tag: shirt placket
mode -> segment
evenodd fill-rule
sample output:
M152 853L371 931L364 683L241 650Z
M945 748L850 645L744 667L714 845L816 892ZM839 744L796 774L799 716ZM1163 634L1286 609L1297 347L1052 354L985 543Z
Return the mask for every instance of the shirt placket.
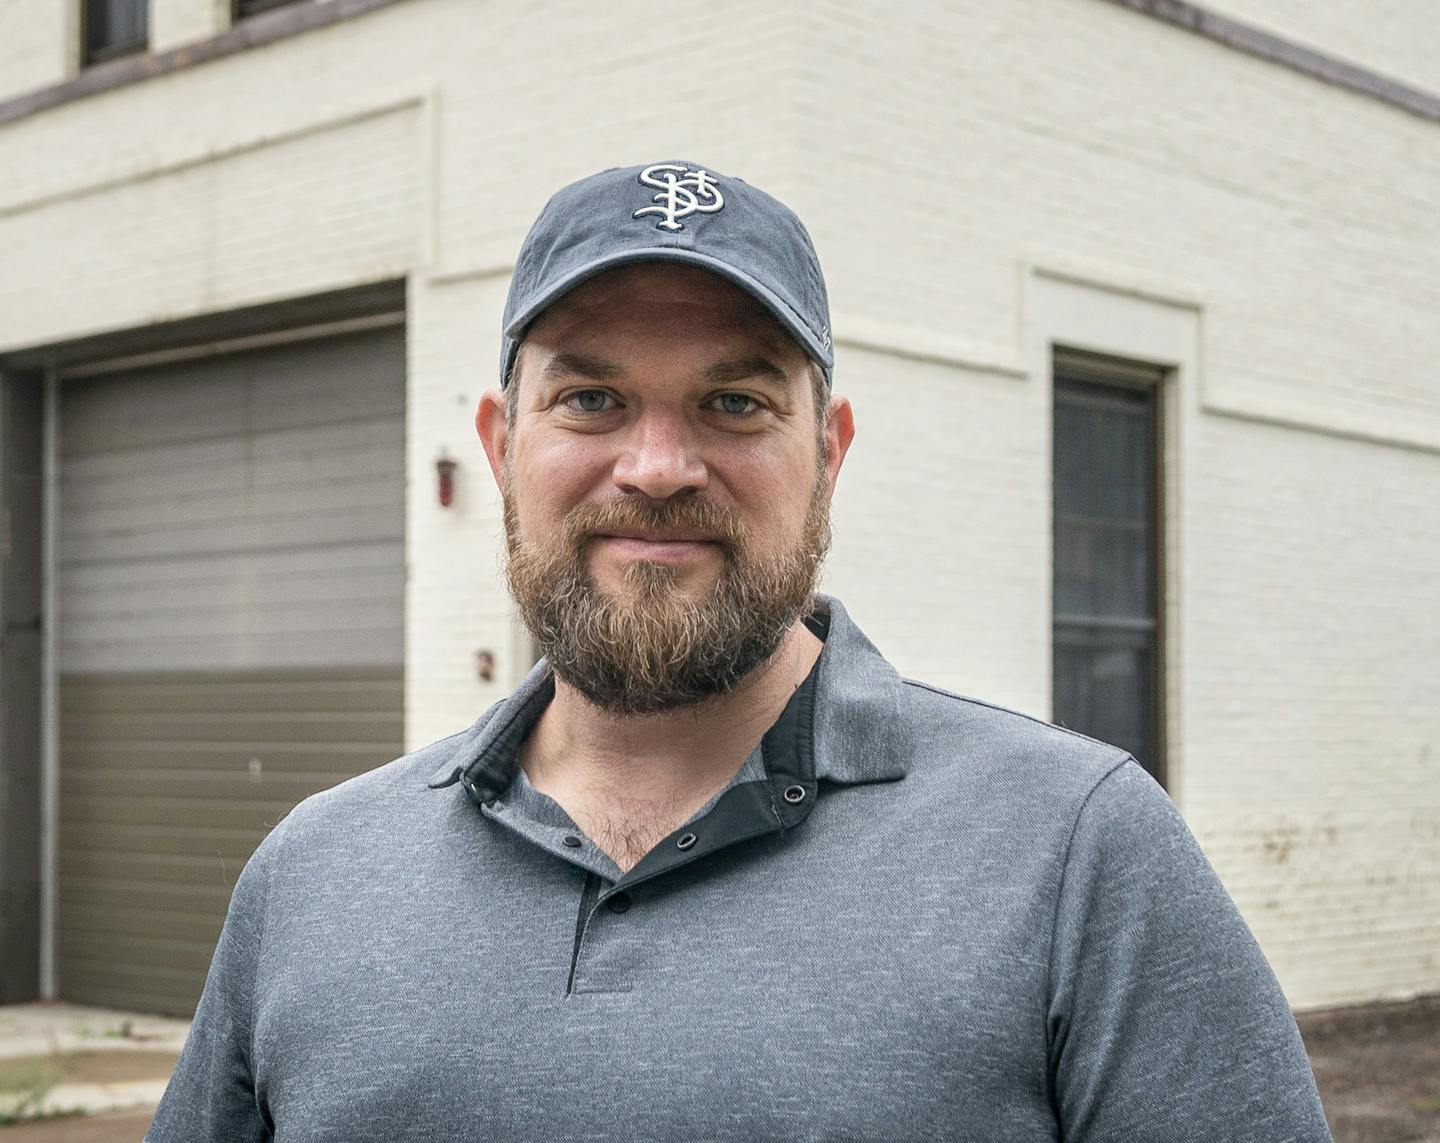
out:
M519 773L519 743L544 704L539 693L495 740L490 750L463 773L460 783L485 816L585 873L579 892L576 926L565 987L566 994L628 990L629 986L587 987L584 964L589 956L602 951L611 926L640 923L639 917L626 917L635 901L634 890L676 870L751 839L797 827L811 811L817 794L812 741L815 678L813 672L799 688L736 778L712 803L662 839L626 873L577 827L558 803L530 787ZM496 793L500 772L511 774L504 793ZM510 756L503 761L496 755L502 750Z

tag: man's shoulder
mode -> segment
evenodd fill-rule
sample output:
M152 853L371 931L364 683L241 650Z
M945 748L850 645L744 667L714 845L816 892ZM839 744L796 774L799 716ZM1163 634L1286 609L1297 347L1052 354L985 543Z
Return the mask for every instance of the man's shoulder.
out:
M453 733L414 750L373 769L354 776L314 796L318 799L342 801L353 798L367 799L390 791L423 792L429 789L428 781L436 770L461 751L466 741L473 734L474 726Z
M280 823L287 834L303 833L313 838L330 833L345 834L352 838L365 829L373 829L376 823L390 822L400 830L409 815L417 811L436 795L429 782L436 770L461 752L477 728L470 726L306 797L293 808Z
M936 763L931 769L966 781L1024 787L1039 784L1054 793L1070 791L1083 796L1115 768L1133 760L1124 749L996 703L951 691L928 682L902 677L900 691L900 716L917 763Z
M1005 867L1002 876L1008 879L1029 868L1038 884L1057 885L1077 830L1087 820L1110 858L1161 847L1171 852L1187 832L1182 819L1165 789L1126 750L1025 713L919 681L904 679L900 688L897 740L904 743L906 770L901 794L909 824L928 823L953 846L956 835L974 839L973 859L985 868Z

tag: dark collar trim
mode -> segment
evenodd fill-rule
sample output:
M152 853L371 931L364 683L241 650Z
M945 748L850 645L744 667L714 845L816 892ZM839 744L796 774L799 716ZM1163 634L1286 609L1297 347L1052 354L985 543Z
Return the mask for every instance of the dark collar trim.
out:
M814 751L814 716L818 663L805 678L787 703L779 718L762 739L762 753L776 819L785 828L792 828L805 819L813 805L818 787ZM797 802L796 787L802 792Z
M764 781L751 781L729 788L704 817L680 828L659 842L612 887L615 891L626 889L672 871L717 851L759 835L781 831L782 826L777 816L773 793ZM686 838L694 838L687 848L681 849L679 843Z
M460 779L474 797L478 791L487 795L476 800L488 802L500 796L508 787L518 765L520 744L556 692L553 674L546 668L542 673L528 678L509 699L499 704L478 721L472 735L459 755L431 776L428 784L431 789L445 788Z
M509 787L520 762L520 747L524 739L555 695L554 675L547 672L534 691L522 702L518 704L481 752L461 773L460 782L477 803L489 803L500 797Z

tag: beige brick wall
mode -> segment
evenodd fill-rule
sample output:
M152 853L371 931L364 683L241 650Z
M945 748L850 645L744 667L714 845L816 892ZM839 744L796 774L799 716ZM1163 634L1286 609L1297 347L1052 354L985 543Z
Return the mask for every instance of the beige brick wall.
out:
M1408 0L1204 0L1206 8L1431 93L1440 92L1440 17L1433 5Z
M414 748L467 726L485 708L506 695L527 665L524 640L499 577L503 550L500 499L472 425L476 404L498 369L495 330L503 307L508 275L488 274L442 282L413 281L409 301L409 365L407 532L406 738ZM443 456L456 461L453 500L448 510L439 508L436 461ZM489 652L496 665L495 678L487 684L477 676L476 653Z
M1040 357L1042 281L1073 281L1077 297L1148 299L1187 315L1198 347L1174 384L1170 628L1174 792L1300 1007L1440 990L1440 588L1440 390L1430 365L1440 357L1436 125L1095 0L923 3L694 6L408 0L354 20L0 126L0 350L402 276L409 276L407 742L415 747L469 724L528 664L498 573L498 503L471 421L477 396L493 382L506 276L524 229L553 188L602 166L685 156L749 178L791 202L807 221L828 271L838 343L837 387L855 399L859 432L837 496L835 550L826 581L906 672L1045 716L1049 705L1049 386ZM19 90L64 73L9 59L18 35L30 60L66 58L49 0L0 4L0 89ZM185 39L214 18L210 0L163 0L166 34ZM434 464L442 451L460 462L454 507L436 505ZM474 676L475 651L494 653L500 676L488 685ZM1312 25L1323 39L1352 27L1327 8ZM1124 320L1094 347L1124 349Z
M230 26L231 0L149 0L150 46L153 52L165 51L217 35Z
M80 5L50 0L8 0L0 5L0 100L70 79L78 71L80 51Z

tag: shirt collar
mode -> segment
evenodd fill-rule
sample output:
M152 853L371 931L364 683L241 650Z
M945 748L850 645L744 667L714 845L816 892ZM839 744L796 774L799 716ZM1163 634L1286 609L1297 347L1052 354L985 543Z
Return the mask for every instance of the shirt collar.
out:
M775 725L794 727L792 740L803 761L803 769L815 778L848 785L901 779L906 773L905 757L897 747L896 721L899 713L900 676L832 596L817 595L814 616L822 622L829 617L825 643L808 685L799 688ZM455 750L427 781L431 789L453 785L463 775L472 797L484 802L500 796L509 786L519 762L520 744L554 695L554 678L548 663L542 658L527 674L513 694L487 711L461 738Z

